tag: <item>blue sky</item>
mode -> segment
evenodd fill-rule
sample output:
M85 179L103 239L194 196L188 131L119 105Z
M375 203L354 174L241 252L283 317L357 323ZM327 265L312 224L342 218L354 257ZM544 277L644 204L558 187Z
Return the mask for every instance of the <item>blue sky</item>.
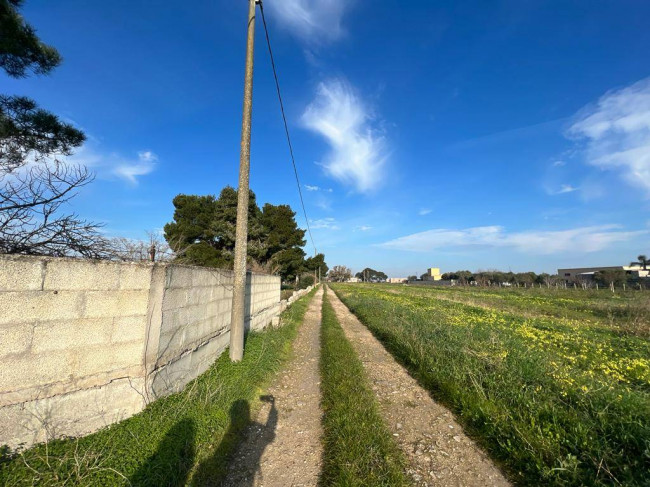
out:
M343 264L356 271L369 266L395 276L425 272L426 268L554 271L558 267L625 264L640 253L650 253L650 56L649 1L555 1L527 0L429 2L324 0L266 0L265 6L314 239L330 265ZM73 210L85 217L105 223L108 235L144 238L145 231L159 229L173 217L172 199L177 193L214 194L227 184L237 185L247 2L218 0L185 3L137 0L104 2L27 0L22 13L45 41L58 47L65 63L50 76L16 80L2 79L2 92L27 95L84 130L90 139L72 159L91 166L98 178L73 201ZM300 208L260 21L257 32L252 142L251 186L260 201Z

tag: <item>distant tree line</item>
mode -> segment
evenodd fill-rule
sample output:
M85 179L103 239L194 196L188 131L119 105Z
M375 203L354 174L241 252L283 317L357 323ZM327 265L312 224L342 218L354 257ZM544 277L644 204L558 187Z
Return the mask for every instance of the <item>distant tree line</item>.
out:
M468 284L475 283L479 285L504 284L505 283L513 285L530 285L534 284L553 285L561 279L556 275L551 275L547 273L537 274L533 272L525 272L521 273L505 272L497 270L489 270L473 272L466 270L459 270L459 271L443 273L442 280L453 280L457 281L461 284Z
M217 197L210 195L203 196L179 194L173 199L174 209L173 221L164 226L164 237L175 255L176 261L194 265L224 268L233 268L237 205L237 190L227 185ZM260 209L257 204L255 193L250 190L248 218L248 267L252 270L279 274L284 281L291 282L304 273L318 273L319 269L323 277L329 271L322 253L308 259L302 248L305 244L305 231L299 228L295 219L295 213L289 205L275 205L267 203Z
M442 274L442 280L453 280L462 285L475 285L484 286L501 285L524 286L540 285L549 287L567 283L585 288L597 285L609 287L613 286L620 287L626 284L632 285L644 280L629 275L622 270L609 270L596 272L593 276L575 276L569 279L555 274L529 272L517 273L494 270L471 272L466 270L446 273Z
M375 270L371 268L366 268L361 271L356 273L355 277L359 279L363 282L381 282L385 281L388 277L384 272Z
M329 281L334 282L345 282L349 280L352 276L352 271L348 267L340 265L336 265L329 271L328 276Z

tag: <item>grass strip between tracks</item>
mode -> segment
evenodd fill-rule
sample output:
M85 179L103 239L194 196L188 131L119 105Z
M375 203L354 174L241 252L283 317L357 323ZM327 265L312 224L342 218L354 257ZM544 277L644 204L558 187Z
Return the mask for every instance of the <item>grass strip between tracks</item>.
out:
M322 486L342 485L349 486L387 486L396 487L408 485L405 473L405 460L380 415L377 400L371 388L361 363L354 349L345 336L326 294L323 303L321 338L321 377L324 437L323 469L320 482Z

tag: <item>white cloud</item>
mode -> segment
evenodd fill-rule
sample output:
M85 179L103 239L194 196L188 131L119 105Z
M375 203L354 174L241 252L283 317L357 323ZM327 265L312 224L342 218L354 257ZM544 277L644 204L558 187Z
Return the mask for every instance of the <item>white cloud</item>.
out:
M548 186L545 188L547 193L550 195L557 195L569 193L574 192L579 190L580 189L569 184L561 184L559 189L556 189L548 187Z
M586 159L588 163L600 168L620 170L625 180L630 184L642 188L650 197L650 77L622 89L606 93L593 105L585 108L578 114L577 119L569 129L566 135L579 140L586 140Z
M387 156L384 137L378 134L370 125L371 117L367 110L347 82L341 79L335 79L319 84L316 98L307 108L302 117L303 124L311 130L323 136L328 142L331 149L322 164L329 175L346 184L352 185L360 192L369 192L376 189L381 185L384 175L384 168Z
M537 254L550 254L566 252L593 252L602 250L617 242L623 242L642 235L648 235L650 231L623 231L619 225L600 225L566 230L552 231L527 231L508 233L502 226L488 226L463 229L434 229L402 237L380 244L381 247L404 251L427 252L439 249L447 249L460 250L474 247L497 248L511 248L524 253Z
M310 220L310 229L323 229L336 230L340 230L340 228L337 224L334 218L329 217L321 219L314 220Z
M561 160L557 160L552 163L553 168L554 167L561 167L566 165L566 162Z
M159 157L154 153L150 151L142 151L138 153L138 161L127 161L118 165L113 169L113 173L117 176L125 180L132 185L137 185L138 181L137 177L146 175L152 172Z
M420 216L424 216L429 214L433 211L431 209L425 208L421 208L418 213Z
M367 225L363 225L356 227L357 230L362 231L364 232L372 229L372 227Z
M159 157L153 152L149 150L138 152L138 158L126 158L115 152L105 152L96 139L89 137L89 140L73 155L67 158L70 163L84 165L94 170L100 178L109 179L120 178L132 185L138 185L138 177L146 175L154 171Z
M312 185L305 185L305 187L307 190L308 191L320 191L328 193L332 193L334 189L330 188L322 188L318 186Z
M155 162L158 160L158 156L154 153L151 151L139 151L138 154L140 160L146 162Z
M279 0L268 3L269 7L285 26L303 40L311 44L319 44L339 39L345 33L342 24L342 18L346 9L352 4L351 0Z
M562 184L560 189L559 189L557 193L560 194L568 193L573 192L578 190L578 188L571 186L573 185L567 184Z
M328 212L332 210L332 201L326 198L320 197L314 204L319 208L323 210Z

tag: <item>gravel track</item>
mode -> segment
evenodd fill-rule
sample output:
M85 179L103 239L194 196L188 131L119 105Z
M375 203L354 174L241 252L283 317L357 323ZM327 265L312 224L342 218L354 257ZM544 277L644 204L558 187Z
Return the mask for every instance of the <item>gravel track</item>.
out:
M234 487L254 486L263 487L316 486L321 468L322 449L321 442L320 376L319 369L321 312L323 293L322 287L312 299L293 346L293 357L285 369L269 387L256 421L248 428L243 441L235 454L226 479L223 485Z

